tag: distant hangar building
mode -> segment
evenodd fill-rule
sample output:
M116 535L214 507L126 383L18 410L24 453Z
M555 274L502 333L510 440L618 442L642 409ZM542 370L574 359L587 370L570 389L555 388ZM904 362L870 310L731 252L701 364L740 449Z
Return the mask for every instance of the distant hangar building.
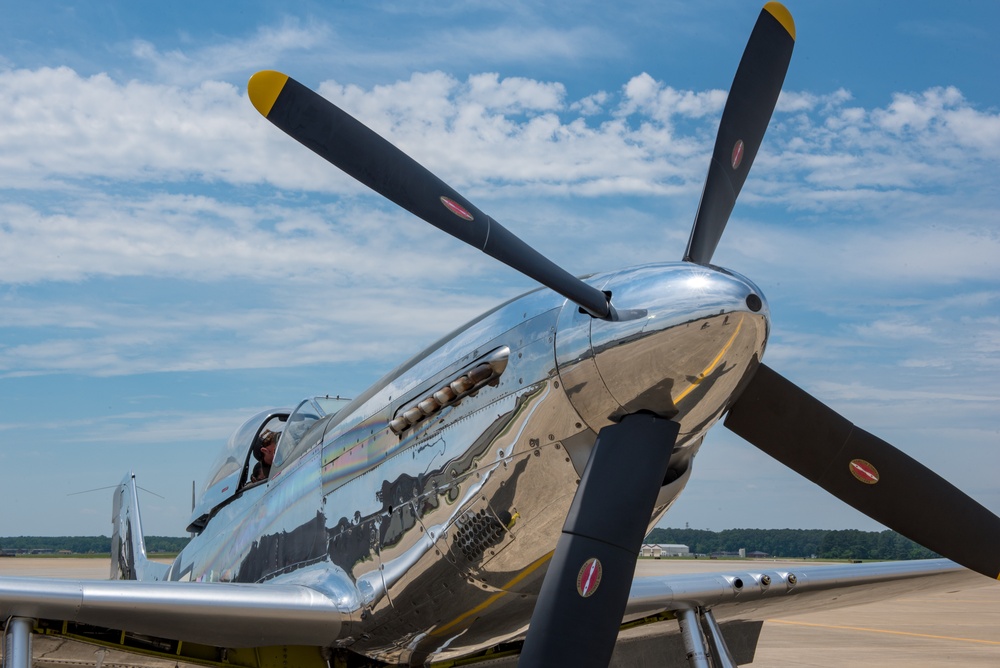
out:
M656 558L667 557L690 556L690 550L687 545L677 544L642 544L639 556Z

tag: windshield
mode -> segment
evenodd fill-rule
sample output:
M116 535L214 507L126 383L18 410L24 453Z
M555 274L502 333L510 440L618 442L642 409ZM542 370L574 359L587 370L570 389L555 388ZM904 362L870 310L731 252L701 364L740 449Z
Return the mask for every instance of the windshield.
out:
M326 415L334 415L351 402L351 399L346 398L342 398L339 396L333 397L327 396L315 397L313 400L319 405Z
M274 462L274 466L279 468L305 451L305 445L310 445L316 442L321 438L312 438L303 441L304 436L316 422L322 418L334 415L351 401L349 399L324 395L303 400L294 410L288 419L277 448Z

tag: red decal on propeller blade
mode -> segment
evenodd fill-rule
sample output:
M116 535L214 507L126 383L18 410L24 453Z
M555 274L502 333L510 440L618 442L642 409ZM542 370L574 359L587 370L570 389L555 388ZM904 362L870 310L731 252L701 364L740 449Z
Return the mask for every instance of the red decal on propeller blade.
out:
M473 220L473 216L462 206L453 200L447 197L441 196L440 200L444 206L457 216L466 220L471 221Z
M739 167L742 161L744 153L744 144L742 140L738 140L733 148L731 159L732 170L736 170Z
M587 560L580 569L577 579L577 590L580 595L585 598L591 596L597 589L601 581L602 573L603 569L600 561L595 557Z
M861 459L853 459L849 464L849 469L852 475L858 480L863 483L871 485L876 484L879 480L879 475L877 469L870 463Z

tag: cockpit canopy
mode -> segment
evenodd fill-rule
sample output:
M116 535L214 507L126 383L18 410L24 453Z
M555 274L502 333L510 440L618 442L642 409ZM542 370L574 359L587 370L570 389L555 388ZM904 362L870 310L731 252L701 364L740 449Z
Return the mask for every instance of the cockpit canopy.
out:
M275 408L258 413L250 418L234 431L225 446L211 466L198 499L193 509L190 523L187 529L190 532L200 532L208 522L213 511L227 501L233 498L248 478L248 469L252 464L252 447L259 434L266 428L280 432L291 411L286 408Z
M280 434L272 471L280 470L306 452L316 439L304 438L317 421L331 417L349 403L348 399L327 396L304 399L293 411L286 408L269 409L253 416L236 429L210 468L200 495L195 505L188 528L188 532L200 532L218 508L235 498L242 489L248 486L251 470L256 461L253 455L253 445L265 429Z

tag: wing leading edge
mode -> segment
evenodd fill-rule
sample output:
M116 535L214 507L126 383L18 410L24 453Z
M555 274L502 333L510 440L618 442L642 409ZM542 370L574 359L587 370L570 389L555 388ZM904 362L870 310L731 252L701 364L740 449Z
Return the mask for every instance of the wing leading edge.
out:
M815 566L789 569L757 570L638 577L633 581L626 613L626 621L677 611L711 609L718 619L760 620L778 613L784 615L862 604L917 591L925 592L981 582L981 576L946 559Z
M278 645L328 646L348 634L351 618L334 598L314 588L297 584L258 584L70 580L34 578L0 578L0 618L23 618L67 621L222 647L252 647Z

